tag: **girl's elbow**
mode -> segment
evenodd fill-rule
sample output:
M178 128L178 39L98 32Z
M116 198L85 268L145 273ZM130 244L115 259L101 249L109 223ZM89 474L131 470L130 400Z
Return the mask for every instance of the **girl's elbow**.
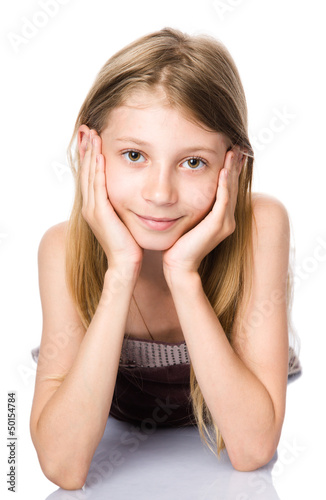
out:
M247 472L254 471L266 465L271 461L275 454L276 450L275 446L269 447L264 446L258 451L250 453L239 453L229 457L232 465L235 470L242 472Z
M88 471L76 467L72 468L56 468L52 466L49 466L40 462L41 468L43 472L47 479L61 488L67 490L77 490L82 488L86 481Z
M41 445L36 423L32 421L31 424L31 435L41 469L47 479L61 488L67 490L77 490L82 488L86 481L89 468L89 464L83 456L82 460L77 458L77 454L72 458L71 453L69 456L65 455L62 449L60 454L56 448L53 452L53 446L50 446L48 442ZM47 449L46 453L41 451ZM50 450L52 447L52 453Z

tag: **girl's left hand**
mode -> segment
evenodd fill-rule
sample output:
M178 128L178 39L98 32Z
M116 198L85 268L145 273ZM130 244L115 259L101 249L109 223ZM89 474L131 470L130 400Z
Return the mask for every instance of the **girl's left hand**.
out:
M192 229L179 238L172 247L163 252L163 268L168 285L171 281L172 275L181 271L181 273L196 272L203 258L221 242L228 236L234 232L236 224L234 215L238 191L238 181L244 158L238 147L234 147L231 151L227 152L225 158L223 168L220 170L216 195L216 199L212 209L204 219Z

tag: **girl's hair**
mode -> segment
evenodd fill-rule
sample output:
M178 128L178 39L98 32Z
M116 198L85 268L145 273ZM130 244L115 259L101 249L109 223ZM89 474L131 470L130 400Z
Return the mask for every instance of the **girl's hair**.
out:
M76 192L68 229L66 261L67 269L67 282L84 325L87 328L95 312L103 289L104 277L108 264L105 254L90 228L81 215L82 199L80 184L80 158L77 144L73 144L80 126L84 124L101 134L107 123L109 112L126 101L135 91L163 89L171 106L175 107L205 128L224 134L229 140L230 147L238 145L246 157L239 179L239 188L235 213L236 227L234 232L223 241L204 258L199 268L204 290L231 344L231 332L238 306L244 295L244 283L251 290L252 250L252 217L251 189L253 160L253 151L248 138L246 100L238 72L232 58L224 46L212 37L205 35L190 36L174 29L166 28L136 40L110 58L100 71L80 110L68 151L69 159L75 176ZM201 437L214 453L204 434L215 442L218 453L224 448L224 443L205 402L191 364L190 369L190 398L195 418ZM197 332L202 336L206 332Z

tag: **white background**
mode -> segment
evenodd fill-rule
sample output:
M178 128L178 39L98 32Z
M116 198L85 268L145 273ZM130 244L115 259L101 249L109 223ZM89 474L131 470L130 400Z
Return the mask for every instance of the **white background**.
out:
M301 450L284 464L283 472L275 478L275 488L281 500L307 498L310 490L319 491L318 498L326 498L323 476L325 442L323 405L325 373L326 238L325 181L325 90L326 86L325 55L325 6L323 0L224 0L217 2L210 0L168 0L157 2L146 0L125 0L112 2L101 0L43 1L57 6L51 17L46 14L41 0L6 2L1 18L1 119L0 230L1 334L0 479L2 498L25 498L44 499L57 488L42 475L29 434L29 417L35 378L35 368L29 350L39 344L42 324L37 271L37 252L39 241L47 228L68 218L73 200L73 182L67 166L66 151L79 109L98 71L112 54L139 36L169 25L190 33L208 33L221 40L230 51L240 71L248 102L250 136L256 148L254 190L270 194L281 200L288 209L292 228L292 245L295 250L294 272L296 285L293 309L293 321L301 341L301 359L304 374L288 388L288 407L282 438L286 442L296 440ZM18 491L15 496L6 491L7 456L6 441L6 393L11 390L17 391L18 445ZM35 26L28 39L17 41L26 31L27 21ZM273 130L273 124L280 113L287 118L277 122L280 130Z

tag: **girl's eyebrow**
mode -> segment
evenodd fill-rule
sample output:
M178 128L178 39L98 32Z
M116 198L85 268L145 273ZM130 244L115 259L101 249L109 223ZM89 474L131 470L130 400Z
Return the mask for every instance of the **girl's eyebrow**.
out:
M150 144L146 142L136 138L132 137L121 137L116 139L117 141L126 142L132 142L138 145L143 146L150 146Z
M188 152L201 151L207 152L218 156L218 152L216 150L199 145L195 145L195 146L188 147L183 150L184 153L188 151ZM142 146L148 147L152 145L151 144L147 142L134 137L122 137L116 139L117 141L126 142L131 142L137 145Z

